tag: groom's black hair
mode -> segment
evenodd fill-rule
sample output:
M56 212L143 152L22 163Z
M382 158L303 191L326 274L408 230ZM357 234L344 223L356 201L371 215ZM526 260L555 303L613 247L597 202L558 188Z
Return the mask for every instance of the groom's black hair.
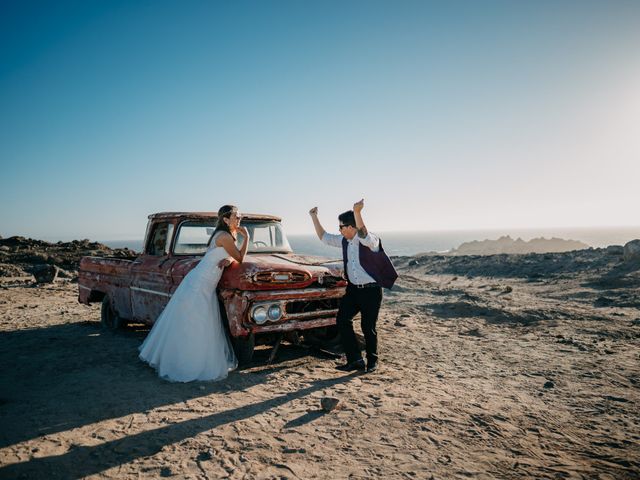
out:
M353 226L354 228L356 227L356 223L354 214L353 210L349 210L339 215L338 218L340 224L345 225Z
M223 231L231 234L228 224L224 222L223 218L229 218L233 211L238 209L233 205L223 205L218 211L218 215L217 220L216 227L208 242L207 246L209 246L213 238L218 232Z

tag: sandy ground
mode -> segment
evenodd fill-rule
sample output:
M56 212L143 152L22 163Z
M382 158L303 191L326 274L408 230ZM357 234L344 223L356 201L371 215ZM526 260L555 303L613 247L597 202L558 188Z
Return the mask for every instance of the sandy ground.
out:
M335 360L293 345L283 345L274 364L266 365L269 349L260 350L253 365L218 383L171 384L161 380L137 358L137 348L149 330L138 325L117 333L100 329L98 308L77 304L77 285L66 280L39 287L6 282L0 292L0 478L230 478L234 479L393 478L578 478L617 479L640 478L640 311L636 304L600 300L603 293L580 276L561 276L543 280L435 274L401 261L398 288L386 295L379 323L381 370L372 374L344 374L334 369ZM340 398L339 409L323 413L319 399L328 395Z

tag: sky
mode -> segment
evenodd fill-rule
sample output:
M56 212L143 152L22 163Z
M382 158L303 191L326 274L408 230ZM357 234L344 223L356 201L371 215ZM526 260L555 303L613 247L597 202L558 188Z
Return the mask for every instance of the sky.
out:
M337 215L364 197L364 221L373 231L426 231L456 229L640 226L640 2L611 0L499 1L198 1L0 1L0 235L55 239L87 238L104 240L142 237L148 214L161 211L213 211L230 202L242 211L279 215L290 233L313 233L307 210L316 205L327 230L337 228Z

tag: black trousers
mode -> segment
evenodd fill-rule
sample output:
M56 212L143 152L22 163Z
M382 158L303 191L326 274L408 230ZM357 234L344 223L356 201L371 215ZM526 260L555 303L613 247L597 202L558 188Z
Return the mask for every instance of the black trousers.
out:
M341 299L337 316L337 326L339 330L343 347L347 357L347 362L353 362L362 358L353 327L353 319L359 312L361 315L361 326L366 344L366 356L369 363L376 362L378 358L377 349L377 334L376 325L382 299L382 287L357 288L349 283L346 290L346 294Z

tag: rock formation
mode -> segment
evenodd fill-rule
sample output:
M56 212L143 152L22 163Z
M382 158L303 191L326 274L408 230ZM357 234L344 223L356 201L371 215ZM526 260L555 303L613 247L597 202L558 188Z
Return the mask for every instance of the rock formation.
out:
M21 277L33 275L37 283L50 283L59 277L66 278L72 278L76 276L80 259L84 256L113 256L123 258L132 257L136 253L128 249L111 249L105 245L87 240L76 240L69 242L60 242L54 243L17 236L7 238L0 238L0 277Z
M509 254L550 253L565 252L589 248L589 245L579 241L556 238L547 239L543 238L535 238L529 241L525 241L520 238L514 240L509 236L503 236L496 240L471 241L462 244L456 249L451 250L448 254L453 255L484 255Z
M629 242L625 244L623 251L623 257L625 261L629 261L636 260L640 259L640 239L636 239Z

